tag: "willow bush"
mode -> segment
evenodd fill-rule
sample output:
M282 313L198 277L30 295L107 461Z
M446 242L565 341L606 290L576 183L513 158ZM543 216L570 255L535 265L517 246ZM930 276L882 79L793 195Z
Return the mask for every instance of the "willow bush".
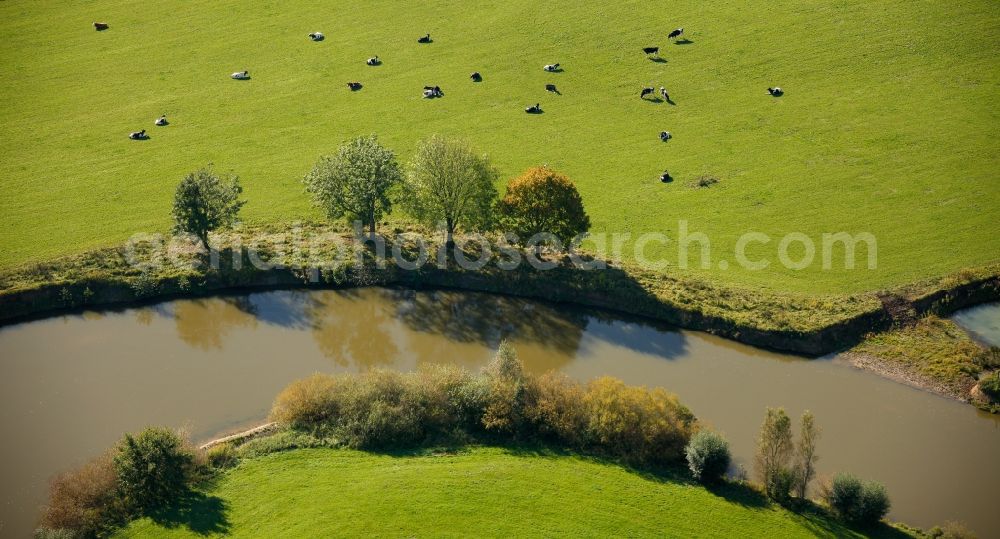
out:
M695 416L674 397L661 389L629 386L614 378L603 377L584 385L555 373L536 376L525 371L514 349L503 342L494 360L477 375L456 367L438 366L425 367L411 374L376 369L363 374L317 375L292 383L277 397L272 410L272 419L287 426L331 437L339 443L356 448L402 448L441 443L461 443L473 441L507 443L542 442L624 460L636 464L664 464L683 460L685 447L696 428Z

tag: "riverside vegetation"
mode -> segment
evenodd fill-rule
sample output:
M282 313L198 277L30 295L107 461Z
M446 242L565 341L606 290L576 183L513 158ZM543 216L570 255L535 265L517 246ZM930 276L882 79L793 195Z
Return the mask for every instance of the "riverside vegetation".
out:
M90 536L112 533L128 536L247 534L265 529L286 530L294 535L312 535L333 525L348 533L371 533L375 530L427 531L426 505L449 508L448 529L458 533L500 533L492 516L510 499L530 528L510 528L525 534L540 528L598 535L607 526L628 527L641 535L684 534L683 530L707 529L722 535L755 529L784 536L804 536L815 533L842 536L918 536L921 531L880 523L889 501L873 482L857 493L843 480L835 480L822 505L799 496L771 485L759 492L752 482L724 477L730 459L726 440L702 427L677 398L663 390L629 386L613 378L598 378L584 385L552 372L538 377L525 372L513 349L503 342L493 361L478 375L454 367L430 366L410 374L376 370L357 375L316 375L290 384L275 400L271 416L279 425L278 431L196 450L175 433L155 428L127 436L112 452L53 481L52 496L42 518L41 537ZM791 445L787 418L781 410L769 410L759 441L761 453L776 444L789 444L790 454L807 455L816 432L804 418L801 440ZM565 516L583 506L603 514L612 506L620 508L624 498L634 512L587 524ZM809 480L799 464L812 462L813 455L794 463L777 459L775 470L795 469L796 480ZM522 492L536 491L550 479L554 487L529 504L513 502ZM311 500L307 505L294 502L302 495ZM573 499L573 508L558 509ZM282 516L263 516L275 510Z

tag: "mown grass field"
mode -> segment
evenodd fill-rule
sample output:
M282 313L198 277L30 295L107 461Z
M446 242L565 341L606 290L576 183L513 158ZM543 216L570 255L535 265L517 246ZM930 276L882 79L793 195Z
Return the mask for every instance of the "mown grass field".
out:
M246 195L245 220L257 222L318 218L299 181L316 159L352 136L374 132L408 161L417 140L433 132L463 136L491 155L507 179L530 165L546 163L569 174L578 185L597 232L676 232L679 218L712 239L712 268L686 270L728 283L805 292L839 292L877 289L994 260L1000 250L1000 187L998 171L1000 4L984 0L726 2L682 0L665 5L642 2L439 2L409 6L380 0L362 4L313 0L247 3L230 0L143 3L109 0L81 2L7 0L0 7L0 267L122 242L135 232L168 231L172 189L185 173L209 163L242 176ZM818 261L803 271L783 269L774 257L780 236L802 231L819 244L822 232L871 232L878 239L878 270L822 270ZM767 233L776 239L747 253L773 262L765 271L744 270L731 262L738 235L751 230ZM640 87L666 85L676 105L640 101ZM676 245L649 245L648 254L677 261ZM685 26L690 44L671 45L665 35L676 26ZM422 100L419 90L428 83L442 86L444 99ZM722 179L711 188L691 188L689 182L703 173ZM666 62L652 62L639 49L659 44ZM128 141L127 132L149 128L151 141ZM774 100L763 91L770 85L782 85L786 96ZM541 101L545 114L526 116L522 107ZM541 65L560 61L565 72L547 75ZM249 69L252 81L232 81L229 73ZM366 67L363 59L376 54L385 60L381 67ZM152 121L165 112L173 124L153 129ZM670 185L656 180L666 167L677 180ZM313 44L305 34L323 31L327 40ZM108 21L111 30L95 33L92 21ZM415 39L428 31L435 43L419 46ZM555 82L563 95L546 94L545 82ZM675 135L666 145L656 135L665 128ZM349 79L364 83L361 92L348 92ZM479 85L467 78L476 69L485 77Z
M306 537L329 536L402 537L526 537L549 536L594 537L862 537L836 522L814 514L797 515L763 501L761 497L732 486L715 493L696 485L642 476L613 465L575 457L510 453L499 449L476 449L446 456L392 456L333 449L303 449L246 460L184 510L138 521L120 533L119 537L193 537L228 533L235 537ZM905 534L885 526L874 532L880 536L904 538Z

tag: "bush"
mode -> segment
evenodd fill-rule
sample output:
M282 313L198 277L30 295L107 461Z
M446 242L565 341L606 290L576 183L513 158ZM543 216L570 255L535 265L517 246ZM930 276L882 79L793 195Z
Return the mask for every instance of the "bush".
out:
M591 223L584 209L581 196L572 182L567 176L545 167L533 167L508 183L505 195L497 204L502 226L506 231L516 233L521 241L525 242L535 235L544 233L551 234L561 242L564 247L568 246L573 238L588 231Z
M695 434L687 446L685 452L689 468L695 479L707 483L717 481L724 476L731 462L731 457L728 442L720 435L714 432L703 430Z
M541 438L571 447L585 447L588 442L587 432L588 416L584 407L585 390L580 384L568 378L565 374L550 372L536 379L530 391L534 397L529 408L526 412Z
M994 372L983 377L979 382L980 390L992 400L995 401L1000 401L1000 371L994 371Z
M584 399L585 410L588 416L588 433L597 451L635 463L657 464L681 460L694 425L694 417L687 408L679 404L676 397L661 389L650 389L626 385L620 380L609 377L601 377L590 383Z
M695 417L668 392L628 386L612 378L600 378L585 387L556 373L538 377L527 374L513 349L503 342L495 358L479 376L454 367L427 367L410 374L376 370L360 375L316 375L293 383L277 397L271 415L274 420L292 428L311 433L308 440L283 441L272 448L256 447L264 442L252 441L238 452L279 450L304 444L335 443L358 448L411 447L428 444L466 442L477 440L498 442L544 440L572 448L624 459L637 464L658 464L680 460L695 425ZM280 436L302 436L301 431Z
M206 458L209 466L216 469L224 469L233 467L237 465L239 460L236 449L230 443L221 443L208 449L206 453Z
M842 473L835 476L826 497L827 502L836 513L845 521L857 524L868 525L877 523L887 514L890 507L890 502L885 488L880 484L873 482L862 483L859 479L849 474Z
M309 377L291 383L277 396L271 411L271 420L299 428L317 428L335 420L339 413L337 395L348 388L341 387L353 383L353 378L335 377L325 374L317 373Z
M141 511L156 508L188 490L192 481L196 478L197 466L194 451L176 432L162 428L147 428L136 435L126 434L118 446L114 461L114 465L118 480L119 493L125 506Z
M60 475L53 479L50 486L49 503L44 507L41 522L42 529L35 536L60 537L62 533L67 537L81 536L86 537L95 536L106 530L110 523L124 516L116 503L116 492L118 481L112 454L110 452L89 462L80 468Z

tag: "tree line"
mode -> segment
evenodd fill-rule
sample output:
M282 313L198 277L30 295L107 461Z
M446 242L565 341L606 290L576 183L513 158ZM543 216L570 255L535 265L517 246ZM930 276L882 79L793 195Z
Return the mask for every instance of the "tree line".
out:
M509 182L501 199L496 188L500 174L487 155L478 154L466 141L435 135L420 142L411 161L405 167L399 163L394 152L380 143L376 135L356 137L340 146L335 153L321 157L303 179L303 183L314 204L330 219L357 222L374 238L378 223L400 205L411 218L432 228L443 223L447 246L454 246L454 235L457 231L472 232L500 231L513 233L522 242L538 234L551 234L565 246L590 229L590 220L583 207L582 199L573 182L566 176L545 166L533 167ZM237 176L222 178L208 167L187 175L177 187L172 212L175 232L194 235L207 250L209 232L234 225L246 200L240 200L242 189Z

